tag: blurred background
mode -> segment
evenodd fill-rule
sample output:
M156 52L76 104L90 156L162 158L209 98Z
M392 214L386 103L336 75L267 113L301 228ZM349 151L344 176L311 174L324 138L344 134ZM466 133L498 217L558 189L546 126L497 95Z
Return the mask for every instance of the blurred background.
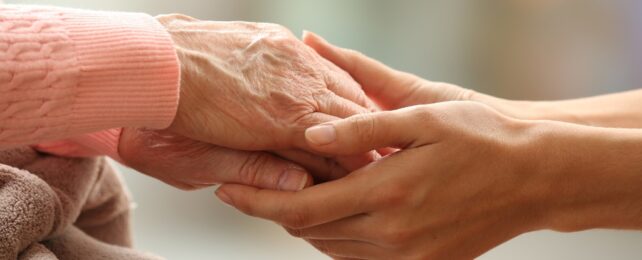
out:
M316 32L337 44L358 50L396 68L414 73L432 80L449 82L501 97L519 99L557 99L585 96L636 88L642 83L642 1L628 0L514 0L510 1L474 0L411 1L339 0L312 1L292 0L39 0L18 1L4 0L9 3L30 3L107 10L147 12L151 14L182 13L202 19L263 21L283 24L298 35L304 29ZM122 168L138 206L134 213L136 247L173 259L328 259L300 240L291 238L275 224L243 216L214 199L213 189L191 192L179 191L134 171ZM642 233L597 230L570 234L543 231L523 235L485 254L482 259L642 259Z

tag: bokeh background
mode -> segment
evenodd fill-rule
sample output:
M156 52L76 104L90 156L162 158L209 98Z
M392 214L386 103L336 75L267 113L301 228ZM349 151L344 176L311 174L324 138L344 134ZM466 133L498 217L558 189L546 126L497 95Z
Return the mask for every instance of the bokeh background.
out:
M432 80L451 82L486 93L513 99L559 99L599 94L635 88L642 85L642 1L609 0L514 0L510 1L474 0L411 1L339 0L312 1L294 0L5 0L9 3L43 4L91 9L144 12L152 14L183 13L202 19L263 21L283 24L297 34L304 29L315 31L334 43L359 50L396 68L412 72ZM136 172L122 168L137 204L134 214L136 247L173 259L328 259L304 243L289 236L275 224L243 216L214 199L213 188L194 192L182 192ZM596 230L569 234L544 231L525 234L485 254L481 259L642 259L642 232L632 232Z

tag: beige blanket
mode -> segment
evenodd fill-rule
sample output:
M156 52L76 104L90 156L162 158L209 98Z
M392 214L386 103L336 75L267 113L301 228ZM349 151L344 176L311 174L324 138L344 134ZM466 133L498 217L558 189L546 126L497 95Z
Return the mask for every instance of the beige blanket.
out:
M158 259L158 257L133 250L130 229L130 201L119 175L113 170L104 158L70 159L41 154L30 148L22 148L6 151L0 151L0 259Z

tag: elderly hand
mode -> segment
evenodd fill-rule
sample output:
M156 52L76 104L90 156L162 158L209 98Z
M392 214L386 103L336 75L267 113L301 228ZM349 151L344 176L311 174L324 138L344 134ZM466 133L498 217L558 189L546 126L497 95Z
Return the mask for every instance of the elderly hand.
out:
M307 162L316 162L311 159L299 159L300 164L285 160L267 152L258 152L234 150L194 140L165 131L157 131L127 128L122 131L118 150L123 163L139 171L173 186L186 190L208 187L220 183L237 183L269 189L294 191L299 190L312 183L312 179L302 166L313 170L329 172L336 171L335 164L325 164L318 162L311 165Z
M181 96L176 118L169 130L194 139L235 149L252 150L265 150L299 148L307 149L303 134L304 130L312 125L369 111L373 107L357 83L347 74L319 56L310 48L297 39L286 29L278 25L242 22L222 22L202 21L182 15L166 15L157 18L167 29L174 40L181 66Z

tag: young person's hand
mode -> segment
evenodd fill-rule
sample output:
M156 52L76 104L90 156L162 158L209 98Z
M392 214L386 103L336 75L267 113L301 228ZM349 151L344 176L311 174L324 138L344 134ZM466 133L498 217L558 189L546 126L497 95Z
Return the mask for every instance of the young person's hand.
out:
M426 80L411 74L392 69L358 52L334 46L313 33L304 33L303 41L314 49L322 56L349 73L363 88L369 97L373 98L382 108L403 107L412 105L451 101L474 101L483 103L493 108L503 114L517 119L532 120L554 120L587 125L609 127L642 128L642 109L638 109L642 94L642 90L637 90L585 98L554 101L529 101L504 99L481 93L452 84Z
M538 164L541 160L538 133L530 124L506 117L484 105L472 102L445 102L436 104L410 107L398 110L360 115L310 128L306 133L311 146L324 153L349 155L384 147L396 147L402 150L379 160L338 180L310 187L298 192L277 192L239 185L223 185L217 192L218 197L249 215L273 220L285 226L292 235L303 238L320 250L336 259L470 259L519 234L542 228L542 205L541 192L547 189L548 179L538 172Z
M334 154L354 154L382 147L397 147L401 150L337 180L310 187L297 192L280 192L239 185L223 185L217 192L219 198L247 214L275 221L285 226L292 235L303 238L321 251L337 259L471 259L512 238L529 231L548 229L563 231L576 231L594 228L642 229L642 199L640 171L642 167L642 131L591 127L551 121L526 121L506 117L480 102L452 101L356 116L312 127L305 132L310 145L318 151Z

